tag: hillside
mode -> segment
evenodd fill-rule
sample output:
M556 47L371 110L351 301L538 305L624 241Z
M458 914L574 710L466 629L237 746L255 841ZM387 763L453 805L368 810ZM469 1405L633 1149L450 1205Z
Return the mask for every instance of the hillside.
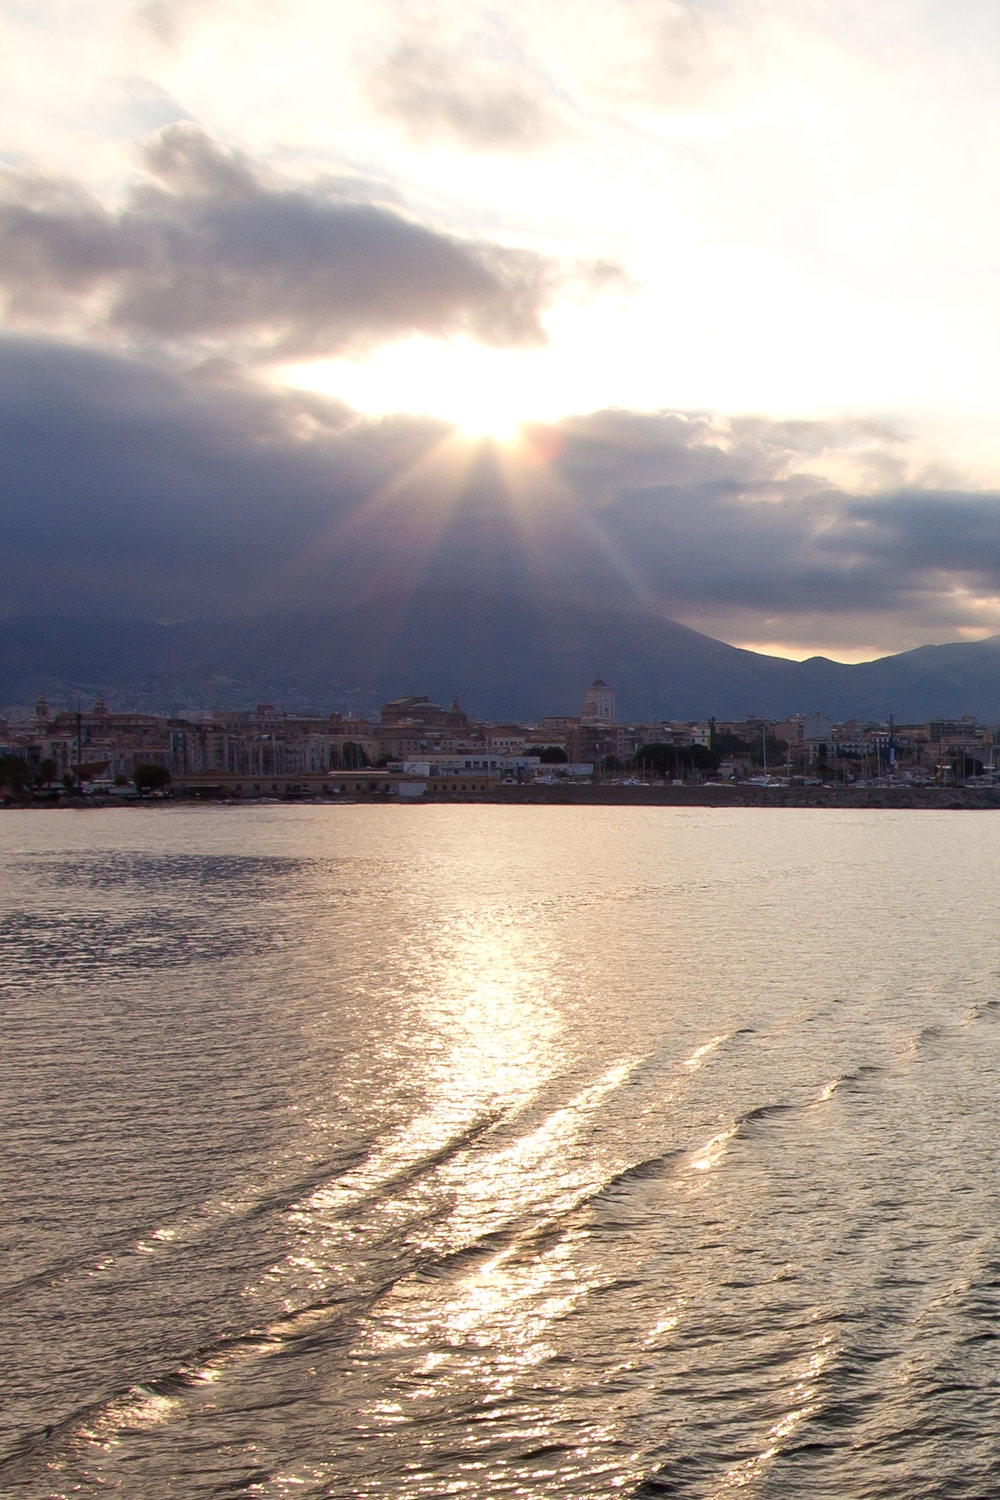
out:
M903 721L973 713L986 720L1000 719L1000 639L922 648L855 666L818 657L799 663L738 649L675 622L636 612L506 595L435 590L404 600L388 596L342 610L169 624L49 616L7 621L0 637L0 703L27 704L43 691L55 705L103 692L116 703L176 710L231 707L263 699L293 708L368 710L398 693L425 692L442 701L458 696L471 713L496 718L536 718L543 713L574 712L587 684L598 671L615 686L621 715L629 718L776 715L818 709L836 718L896 716Z

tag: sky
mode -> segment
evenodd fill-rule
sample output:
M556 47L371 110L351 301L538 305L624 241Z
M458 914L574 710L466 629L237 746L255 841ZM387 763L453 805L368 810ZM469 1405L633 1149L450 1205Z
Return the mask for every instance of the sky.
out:
M1000 632L1000 7L984 0L507 0L503 7L447 0L0 0L0 433L6 458L0 513L10 543L0 564L6 614L55 598L71 608L182 617L409 588L432 563L444 576L472 565L452 523L464 506L503 511L539 587L604 595L754 649L848 660Z

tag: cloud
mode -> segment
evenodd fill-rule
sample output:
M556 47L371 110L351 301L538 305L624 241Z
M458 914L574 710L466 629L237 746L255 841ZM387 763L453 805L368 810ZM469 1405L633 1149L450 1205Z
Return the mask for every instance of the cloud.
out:
M301 187L262 173L241 153L225 150L194 124L182 123L165 128L145 149L144 164L151 180L134 189L121 211L111 212L74 184L8 171L0 179L0 282L9 297L9 317L23 325L66 327L74 318L85 330L178 346L210 346L270 360L359 351L412 334L443 336L464 333L491 346L544 344L541 314L559 279L554 264L530 252L465 240L421 225L391 208L349 196L349 184L328 182Z
M724 90L731 96L747 63L748 39L745 31L737 39L732 23L717 10L708 11L701 5L672 3L657 9L655 22L651 27L651 48L643 72L652 96L665 109L702 107L716 103ZM747 11L757 8L747 4Z
M1000 630L1000 495L943 484L905 440L870 422L804 422L607 412L565 424L569 434L557 462L576 493L587 496L608 544L629 566L647 602L663 613L728 639L817 645L872 643L891 650L968 631Z
M371 96L381 111L402 121L416 141L447 137L477 151L533 151L565 133L545 93L493 59L483 59L468 51L409 39L396 46L368 76Z
M300 393L285 395L253 385L235 367L215 364L183 377L131 359L38 340L0 340L0 431L7 453L0 507L5 544L0 562L0 592L7 612L51 608L158 617L248 612L292 601L297 585L286 573L294 559L308 556L329 530L441 437L440 426L413 418L364 423L339 404ZM311 603L365 586L380 562L368 543L337 555L327 549ZM378 545L382 553L392 553L392 538Z
M177 42L182 35L185 24L192 18L212 9L218 0L148 0L134 12L134 20L160 42L168 46Z
M1000 626L1000 494L916 485L908 445L869 423L775 423L678 414L597 413L536 430L508 454L463 445L443 424L408 416L369 421L321 397L260 387L218 362L184 378L133 359L35 340L0 341L0 438L6 458L0 501L0 596L9 615L39 609L162 618L248 614L404 595L415 587L478 589L480 597L517 594L637 608L733 638L762 641L861 640L886 649ZM828 478L837 467L857 477L851 490Z
M131 73L108 82L104 89L104 108L99 112L95 111L92 124L95 132L106 139L128 141L187 119L190 112L164 89L140 74Z

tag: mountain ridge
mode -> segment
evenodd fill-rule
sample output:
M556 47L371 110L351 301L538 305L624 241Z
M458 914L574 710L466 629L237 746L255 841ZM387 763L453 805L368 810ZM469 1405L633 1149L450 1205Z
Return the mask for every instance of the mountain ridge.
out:
M471 714L494 719L536 719L543 714L575 714L588 683L599 672L616 690L620 716L629 719L773 716L817 710L836 718L884 718L891 712L902 722L972 713L983 720L1000 720L1000 638L928 646L851 665L820 656L799 662L731 645L672 620L619 606L436 588L407 597L385 595L343 608L173 622L82 616L23 616L5 621L0 636L0 703L28 704L43 692L55 706L102 693L120 706L180 712L273 701L286 708L367 712L394 696L417 691L448 702L457 695Z

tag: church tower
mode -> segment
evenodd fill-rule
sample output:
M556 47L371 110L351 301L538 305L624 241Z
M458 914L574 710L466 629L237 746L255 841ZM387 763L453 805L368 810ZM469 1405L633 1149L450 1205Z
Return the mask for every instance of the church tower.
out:
M616 722L616 709L614 692L599 676L588 689L580 711L581 722L610 724Z

